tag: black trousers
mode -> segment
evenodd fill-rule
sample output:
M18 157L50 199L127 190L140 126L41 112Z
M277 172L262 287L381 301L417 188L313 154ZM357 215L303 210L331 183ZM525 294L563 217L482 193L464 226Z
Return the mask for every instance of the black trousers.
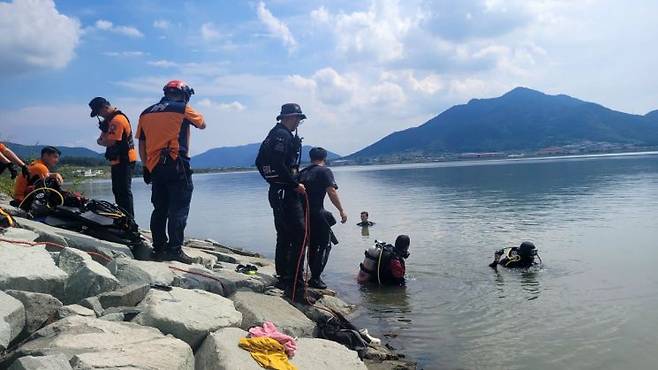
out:
M277 236L276 239L275 262L276 272L279 277L286 282L292 283L296 276L298 281L303 281L303 259L297 270L297 265L300 253L301 253L305 230L303 203L301 195L290 189L285 189L281 186L271 185L268 196L270 205L273 209L274 221Z
M111 166L112 190L114 195L116 204L129 213L131 217L134 217L133 195L131 190L132 184L132 178L135 166L135 162L122 162Z
M331 239L330 235L331 229L321 212L313 212L312 210L310 217L311 225L310 232L309 255L309 266L313 278L319 278L323 271L327 263L331 249Z
M187 222L193 190L193 185L189 163L182 160L178 161L170 160L164 165L159 164L152 172L152 192L151 201L154 207L151 217L150 224L153 240L153 246L155 251L169 251L173 253L179 252L184 242L184 232Z

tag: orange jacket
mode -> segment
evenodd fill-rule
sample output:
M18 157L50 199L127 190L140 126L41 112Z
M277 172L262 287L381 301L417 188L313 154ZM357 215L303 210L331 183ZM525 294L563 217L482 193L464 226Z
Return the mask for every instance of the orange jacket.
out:
M102 134L106 139L118 141L116 145L123 140L128 140L133 133L130 123L126 117L122 114L116 114L111 120L108 125L108 129L107 133ZM134 147L128 149L128 161L132 163L137 161L137 153ZM115 160L111 160L111 165L115 165L120 163L120 158Z
M159 162L161 153L163 149L168 149L169 154L172 159L176 159L180 156L188 158L190 138L190 125L200 128L204 128L204 120L202 115L184 102L172 101L164 97L159 103L151 106L144 111L140 116L136 137L140 140L145 141L147 156L145 166L149 171L153 171Z
M44 162L40 160L35 160L27 167L30 173L30 177L29 179L24 176L20 175L16 179L14 190L14 199L19 202L22 202L29 193L34 183L38 179L45 179L50 175L50 171Z

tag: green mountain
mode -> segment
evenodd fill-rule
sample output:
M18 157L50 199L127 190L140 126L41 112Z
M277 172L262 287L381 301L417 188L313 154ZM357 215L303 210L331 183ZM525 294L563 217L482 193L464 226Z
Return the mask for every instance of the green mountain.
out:
M193 168L210 168L214 169L223 168L236 168L253 167L260 145L259 143L255 143L239 146L214 148L198 155L192 157L191 164ZM308 162L308 153L312 146L305 145L302 149L302 162ZM339 158L340 156L329 151L327 159L331 160Z
M566 95L548 95L528 88L518 87L499 97L488 99L474 99L466 104L454 106L420 126L393 133L373 144L345 158L353 160L372 160L410 156L439 156L464 153L539 151L543 148L593 144L634 147L658 146L658 110L644 116L629 114L612 110L597 104L580 100Z
M76 147L56 146L62 153L62 159L67 158L80 158L103 159L103 155L99 153L83 147ZM41 149L45 146L41 145L25 145L7 142L5 144L21 158L32 159L39 158Z

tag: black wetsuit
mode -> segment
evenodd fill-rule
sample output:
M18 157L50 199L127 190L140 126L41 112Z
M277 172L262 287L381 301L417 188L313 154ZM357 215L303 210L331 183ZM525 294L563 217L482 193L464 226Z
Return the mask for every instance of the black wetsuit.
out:
M497 260L497 264L502 266L510 268L528 268L535 265L534 256L528 256L524 257L519 254L519 247L512 247L510 248L505 248L498 251L495 254Z
M301 151L301 140L279 122L270 132L260 147L256 163L257 168L263 177L270 185L268 196L270 205L273 210L274 222L277 235L275 255L275 262L276 272L285 285L291 285L296 275L299 283L303 281L303 263L296 269L298 258L303 244L305 227L304 223L303 196L294 190L300 184L297 180L298 159Z
M301 171L300 176L300 180L305 186L309 198L310 224L309 265L313 278L319 278L325 268L331 249L331 226L328 220L328 217L334 218L329 211L325 210L323 204L326 194L326 189L329 187L338 188L331 170L324 166L314 164Z

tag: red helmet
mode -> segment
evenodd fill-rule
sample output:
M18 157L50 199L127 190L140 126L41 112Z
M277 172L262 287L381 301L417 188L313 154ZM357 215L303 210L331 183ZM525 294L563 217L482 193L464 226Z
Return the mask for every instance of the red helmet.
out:
M184 81L178 80L171 80L164 86L163 90L165 94L169 92L180 92L184 94L187 102L190 98L194 93L194 89L188 86Z

